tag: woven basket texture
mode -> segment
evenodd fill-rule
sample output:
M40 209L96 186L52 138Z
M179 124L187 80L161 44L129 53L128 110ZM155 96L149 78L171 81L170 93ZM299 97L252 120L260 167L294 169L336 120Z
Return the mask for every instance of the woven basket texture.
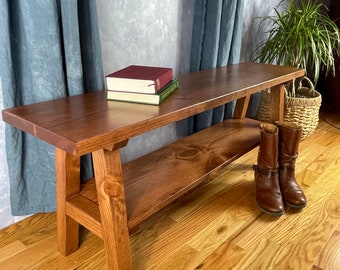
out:
M287 91L285 94L284 111L284 121L294 122L302 127L301 141L313 133L317 127L319 120L319 112L322 100L321 95L318 91L315 90L313 85L306 76L303 80L307 81L309 85L307 86L303 86L301 81L298 88L296 90L295 97L291 97L287 95ZM270 89L266 89L261 92L261 97L259 106L257 114L257 118L261 121L266 122L270 122L270 104L271 100Z

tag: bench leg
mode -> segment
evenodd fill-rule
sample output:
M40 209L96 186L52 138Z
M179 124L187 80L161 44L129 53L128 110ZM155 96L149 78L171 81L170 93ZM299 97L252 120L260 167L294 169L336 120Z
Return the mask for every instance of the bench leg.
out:
M56 193L57 217L58 251L65 256L69 255L78 249L79 243L79 224L75 221L66 215L66 199L73 194L79 193L80 187L80 157L71 155L56 147Z
M283 121L284 113L284 85L282 84L280 85L278 85L271 88L271 107L270 118L270 122L273 123L276 121Z
M107 260L109 269L132 269L132 264L126 209L124 187L122 177L122 173L120 155L119 149L110 150L102 149L92 153L94 163L95 179L98 196L98 200L101 217L101 222L103 239L106 252Z
M246 117L247 110L249 103L250 99L250 95L248 95L246 96L241 98L237 100L233 116L234 119L242 119Z

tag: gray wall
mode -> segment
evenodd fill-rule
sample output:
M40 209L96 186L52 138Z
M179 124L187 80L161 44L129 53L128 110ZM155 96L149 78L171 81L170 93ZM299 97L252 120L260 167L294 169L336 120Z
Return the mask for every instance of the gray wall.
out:
M258 0L254 1L250 0L245 0L243 27L242 43L241 54L241 62L249 61L252 53L255 48L256 44L263 40L265 35L264 32L266 31L265 27L259 27L260 22L264 16L274 16L275 14L273 7L276 7L282 0L270 0L264 1Z
M104 74L108 74L125 66L132 64L150 65L172 67L177 74L189 71L189 63L191 40L191 35L194 7L195 0L178 1L168 0L159 1L157 0L143 0L139 1L129 0L106 0L102 1L98 1L98 12ZM186 124L185 121L177 124L172 124L131 139L128 144L122 151L122 158L123 162L130 160L151 151L180 137L186 132L185 128Z
M104 75L130 64L142 64L166 66L173 67L177 75L189 70L189 63L191 40L191 32L195 0L185 0L181 1L165 0L101 0L97 2L104 71ZM169 125L132 139L122 152L122 157L124 162L157 148L182 136L185 131L185 123L182 122L176 125ZM279 0L264 1L260 0L245 0L244 29L241 62L248 60L256 42L262 38L262 34L257 33L258 17L269 13ZM15 222L20 218L11 216L9 202L9 183L5 155L4 124L1 120L0 125L0 171L0 228ZM0 109L2 109L2 98L0 94Z

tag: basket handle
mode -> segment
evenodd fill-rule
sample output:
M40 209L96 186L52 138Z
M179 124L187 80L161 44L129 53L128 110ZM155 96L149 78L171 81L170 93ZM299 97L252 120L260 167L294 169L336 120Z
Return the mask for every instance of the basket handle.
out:
M309 85L310 91L314 91L315 89L313 83L308 77L305 76L301 77L292 79L292 89L291 96L294 97L295 97L296 93L296 91L298 89L302 87L302 83L305 79ZM296 90L296 89L295 85L295 81L298 80L299 84L299 85Z
M299 88L303 87L302 86L302 82L305 81L307 81L308 84L310 89L311 89L311 91L316 89L314 89L314 85L313 83L308 77L304 76L300 81L299 84Z

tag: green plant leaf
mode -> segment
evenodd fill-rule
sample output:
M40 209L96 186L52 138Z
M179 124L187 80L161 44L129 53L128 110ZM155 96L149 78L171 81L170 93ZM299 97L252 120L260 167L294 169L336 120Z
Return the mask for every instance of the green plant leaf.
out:
M334 58L334 54L339 54L340 50L340 36L338 27L328 16L324 11L326 9L325 5L318 3L314 0L309 0L301 1L300 5L294 0L288 0L286 8L282 8L285 2L283 0L274 10L276 16L268 16L264 17L261 23L262 26L267 25L266 22L271 22L271 28L268 32L268 39L258 44L251 58L252 61L257 61L261 62L300 67L306 69L307 76L313 80L316 85L321 71L329 72L335 74Z

